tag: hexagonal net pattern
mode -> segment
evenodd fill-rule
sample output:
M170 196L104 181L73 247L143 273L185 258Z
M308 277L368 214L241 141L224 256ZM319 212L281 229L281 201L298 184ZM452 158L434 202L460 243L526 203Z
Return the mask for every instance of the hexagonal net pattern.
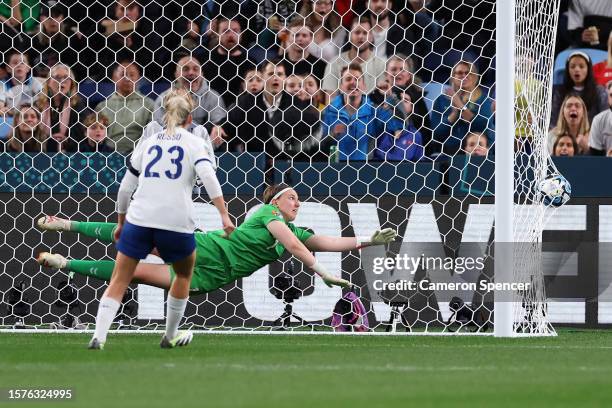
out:
M216 155L217 175L237 226L264 211L262 195L266 186L285 182L297 191L301 204L293 224L297 235L311 250L318 249L316 260L331 274L351 281L353 290L329 287L278 242L264 249L249 245L207 258L214 245L207 233L222 226L204 191L194 188L198 258L184 325L201 330L261 331L265 330L436 333L489 333L493 323L493 294L476 283L493 281L491 246L494 220L495 86L495 0L467 1L354 2L352 9L343 2L233 1L144 2L125 0L92 2L23 1L17 7L0 6L2 49L6 70L0 88L1 187L0 326L4 329L92 328L101 296L112 273L116 251L113 241L116 196L129 157L147 126L164 125L164 97L171 87L187 89L195 104L189 129L204 138ZM555 170L548 153L548 128L558 1L516 0L515 146L515 281L530 283L529 289L513 291L515 332L530 334L555 333L548 322L539 244L548 213L535 186ZM154 330L164 324L166 291L174 275L170 268L153 255L140 262L138 279L126 293L116 323L126 330ZM356 242L370 242L373 232L386 228L396 230L398 237L390 244L358 248ZM323 248L306 241L323 236ZM462 263L470 257L478 260L476 267ZM260 265L258 250L267 253Z

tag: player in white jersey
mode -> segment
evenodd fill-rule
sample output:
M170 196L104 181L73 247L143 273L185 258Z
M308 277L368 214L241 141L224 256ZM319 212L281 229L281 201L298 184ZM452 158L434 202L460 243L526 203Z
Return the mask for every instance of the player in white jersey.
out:
M106 341L107 333L120 305L124 293L133 276L139 260L144 258L155 248L165 262L171 263L176 273L168 294L166 332L160 344L163 348L188 345L192 338L191 332L178 332L179 323L183 316L188 297L192 272L195 262L195 248L192 192L196 175L200 178L211 200L221 215L224 230L228 235L235 228L229 217L218 180L215 175L214 157L203 139L186 130L191 124L192 101L185 91L174 90L165 95L164 104L166 109L165 128L155 132L150 129L132 155L128 169L120 185L117 201L118 225L115 234L118 252L111 280L100 302L96 319L95 333L89 344L89 349L102 349Z
M214 148L209 133L203 125L198 125L192 122L189 126L184 128L199 138L203 140L208 157L210 160L214 170L217 169L216 159L214 153ZM144 127L142 136L139 139L134 151L138 151L142 149L142 145L152 136L160 132L163 132L163 128L157 121L153 120Z

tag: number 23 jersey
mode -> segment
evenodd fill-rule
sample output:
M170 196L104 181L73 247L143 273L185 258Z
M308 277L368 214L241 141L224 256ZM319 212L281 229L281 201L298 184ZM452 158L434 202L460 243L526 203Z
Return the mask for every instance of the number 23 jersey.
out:
M128 222L136 225L179 232L192 233L195 228L193 213L192 193L196 175L202 171L205 166L214 167L209 150L203 139L182 128L176 128L174 136L161 131L153 134L145 140L141 141L131 157L131 167L138 176L138 186L128 209L126 218Z

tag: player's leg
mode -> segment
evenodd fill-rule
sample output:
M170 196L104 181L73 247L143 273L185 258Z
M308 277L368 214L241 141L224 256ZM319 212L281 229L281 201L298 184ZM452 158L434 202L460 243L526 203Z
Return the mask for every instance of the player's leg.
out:
M89 349L103 349L107 335L113 320L117 312L126 289L132 280L136 268L140 259L144 259L150 252L154 245L154 231L150 228L141 227L127 222L124 225L119 242L117 244L118 251L116 261L109 285L106 289L100 301L96 318L96 323L94 335L89 344Z
M88 222L74 221L57 217L55 216L45 215L37 220L37 227L42 230L51 231L69 231L74 232L97 239L103 242L110 243L114 242L114 231L117 225L116 223Z
M170 286L167 302L167 311L166 332L161 341L160 346L163 348L172 348L178 346L185 346L192 341L192 332L179 332L178 328L183 317L188 299L191 282L193 268L195 263L195 250L191 255L179 261L173 262L173 269L176 275Z
M171 288L172 276L169 265L164 264L150 264L141 262L136 268L132 282L145 284L168 290Z
M55 269L61 269L77 273L86 276L94 277L106 281L110 281L115 264L115 261L107 260L78 260L68 259L61 255L47 252L43 252L38 255L37 260L38 263L43 266Z
M96 318L95 330L94 335L88 346L91 349L103 349L107 335L113 320L117 313L126 289L131 281L139 260L128 255L118 252L114 270L112 274L111 280L100 301Z
M41 252L36 260L40 265L56 269L61 269L72 272L106 281L110 281L115 265L115 261L109 260L80 260L68 259L59 254L54 254L46 252ZM140 262L137 266L134 272L133 278L131 283L141 283L169 290L172 279L172 274L168 265L162 264L153 264Z
M179 332L178 328L183 317L188 299L192 276L196 258L195 245L195 240L193 234L182 234L174 233L172 237L176 240L171 244L167 242L167 237L160 233L161 239L168 245L157 245L164 259L172 262L173 270L176 275L171 284L167 300L167 309L166 332L161 341L160 346L163 348L170 348L178 346L185 346L191 342L193 335L189 332ZM171 251L170 256L167 252Z

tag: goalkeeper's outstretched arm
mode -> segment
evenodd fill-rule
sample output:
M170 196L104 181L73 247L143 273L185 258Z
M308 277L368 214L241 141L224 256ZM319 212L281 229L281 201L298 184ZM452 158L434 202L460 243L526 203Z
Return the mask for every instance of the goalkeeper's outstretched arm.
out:
M374 245L385 245L393 241L397 235L394 229L389 228L376 231L369 237L335 237L319 235L314 235L304 242L306 246L310 251L321 252L337 252L348 251Z
M305 265L318 274L329 287L335 285L343 287L350 287L351 285L349 281L337 277L328 272L321 264L319 264L314 256L310 251L294 234L287 225L280 221L272 221L267 224L268 230L285 248L288 251Z

